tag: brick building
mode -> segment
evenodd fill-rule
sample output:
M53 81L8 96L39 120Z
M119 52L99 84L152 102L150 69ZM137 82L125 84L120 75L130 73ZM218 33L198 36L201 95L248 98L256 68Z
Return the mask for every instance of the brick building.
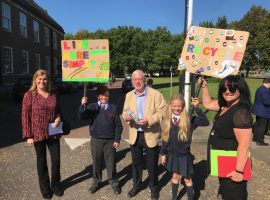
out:
M48 15L47 11L42 8L35 3L34 0L0 0L1 9L0 11L1 15L0 46L1 49L0 54L1 63L0 76L0 86L9 86L13 85L19 77L32 75L39 68L45 69L52 75L56 75L60 73L61 65L61 47L60 42L64 37L64 30L55 20Z

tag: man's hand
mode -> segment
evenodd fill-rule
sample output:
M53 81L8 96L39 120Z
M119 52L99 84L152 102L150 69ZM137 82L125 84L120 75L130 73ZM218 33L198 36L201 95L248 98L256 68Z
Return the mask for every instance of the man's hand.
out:
M147 119L143 118L141 119L140 120L137 124L139 125L148 126L148 122Z
M114 142L113 144L113 148L117 149L120 145L120 143L118 142Z
M132 120L129 115L128 113L124 112L122 115L125 120L127 124L130 124L131 119Z

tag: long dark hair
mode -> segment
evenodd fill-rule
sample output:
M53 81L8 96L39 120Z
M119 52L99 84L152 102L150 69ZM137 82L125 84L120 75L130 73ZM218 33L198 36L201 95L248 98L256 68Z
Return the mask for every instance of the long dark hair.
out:
M246 82L241 76L237 75L229 75L221 80L219 85L218 96L218 103L220 107L223 107L227 105L227 103L223 97L223 93L222 88L226 87L224 86L230 87L236 89L238 89L240 94L240 102L249 106L249 107L251 106L250 95L250 91L248 86Z

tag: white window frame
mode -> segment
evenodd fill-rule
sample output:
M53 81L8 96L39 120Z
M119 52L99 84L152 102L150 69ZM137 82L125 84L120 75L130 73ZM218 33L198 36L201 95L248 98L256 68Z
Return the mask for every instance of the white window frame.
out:
M40 42L39 31L39 23L37 21L33 20L33 30L34 38L34 42L39 43Z
M44 43L46 47L49 47L50 45L50 38L49 29L46 27L44 27Z
M3 1L1 5L2 9L2 28L7 31L10 32L11 32L11 12L10 5L4 2ZM5 26L6 22L7 24L8 27Z
M5 74L12 73L13 73L13 69L14 71L13 66L13 48L5 46L3 46L3 62L4 72ZM5 49L9 49L10 51L10 56L8 57L10 57L8 60L5 54ZM8 66L6 69L6 64L9 63L10 65L10 69L11 69L10 71L6 71L7 68L8 70Z
M22 74L29 74L29 60L28 51L24 50L21 50L21 60L22 70ZM24 63L23 57L23 53L25 53L26 57L26 61ZM26 71L23 70L25 70L23 66L26 65Z
M27 18L25 14L21 12L19 12L19 17L20 29L20 33L21 37L26 38L27 38Z
M51 64L51 61L49 56L45 56L45 69L49 75L50 74L50 70L51 66L50 68Z
M37 69L41 69L40 56L40 54L35 54L35 68Z
M53 32L53 49L57 49L57 36L56 32Z

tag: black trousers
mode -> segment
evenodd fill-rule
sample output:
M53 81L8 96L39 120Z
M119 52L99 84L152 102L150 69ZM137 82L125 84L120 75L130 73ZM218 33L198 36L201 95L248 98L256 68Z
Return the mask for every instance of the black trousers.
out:
M148 147L145 141L144 134L143 132L138 132L137 139L134 145L131 145L132 165L133 186L134 189L140 187L141 183L142 183L143 163L143 150L145 150L146 154L146 165L148 172L149 178L150 180L148 185L150 189L156 191L158 188L158 146L151 148Z
M247 181L237 182L235 182L228 178L219 178L220 187L219 188L219 193L222 197L223 200L247 200L248 198L247 185Z
M113 148L114 139L99 139L92 137L91 138L91 150L93 165L93 181L96 182L101 182L102 180L102 168L105 160L105 167L106 165L108 179L113 188L119 185L119 182L117 177L116 168L116 150L117 149Z
M253 136L256 141L259 142L264 142L264 136L268 130L268 119L266 118L261 117L257 116L256 115L256 120L254 128L254 136Z
M43 141L35 142L34 144L37 160L37 169L40 189L42 194L48 194L51 188L58 187L60 182L60 143L59 139L48 139ZM47 163L46 145L48 148L50 153L51 161L51 182L50 182Z

